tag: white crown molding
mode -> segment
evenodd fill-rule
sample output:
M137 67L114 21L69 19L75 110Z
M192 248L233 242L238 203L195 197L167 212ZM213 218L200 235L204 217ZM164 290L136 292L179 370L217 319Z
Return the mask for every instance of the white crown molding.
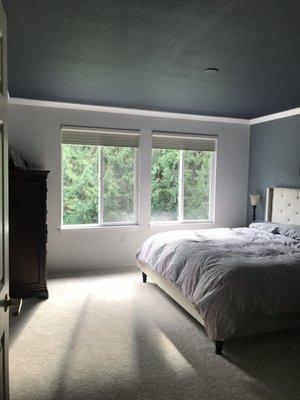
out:
M9 104L40 107L75 110L109 113L140 116L145 116L159 118L181 119L182 120L198 121L235 124L248 125L253 125L293 116L300 115L300 107L252 119L245 119L225 117L209 116L193 114L189 114L168 112L147 110L116 107L101 106L81 104L50 101L27 99L10 97L8 93L8 100Z
M108 113L142 116L161 118L179 119L184 120L223 123L249 125L250 124L248 119L244 119L224 117L209 116L192 114L177 113L157 111L135 109L116 107L99 106L82 104L38 100L9 97L9 104L28 106L43 107L74 110L89 111Z
M297 115L300 115L300 107L296 108L280 112L264 116L256 118L250 119L250 125L253 125L271 121L274 120L285 118Z

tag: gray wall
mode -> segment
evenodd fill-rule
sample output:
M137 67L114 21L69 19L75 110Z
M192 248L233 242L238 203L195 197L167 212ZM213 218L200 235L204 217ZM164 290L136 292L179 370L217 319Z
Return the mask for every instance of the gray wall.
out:
M257 219L264 219L265 199L266 188L275 186L296 187L300 188L300 178L299 174L300 164L300 115L276 120L251 126L250 147L249 174L249 193L261 193L263 196L263 202L257 211ZM248 209L248 221L251 221L251 208L249 204Z

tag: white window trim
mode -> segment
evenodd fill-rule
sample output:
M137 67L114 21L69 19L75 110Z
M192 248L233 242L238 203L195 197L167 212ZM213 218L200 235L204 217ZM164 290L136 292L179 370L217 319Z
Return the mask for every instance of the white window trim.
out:
M103 147L99 145L98 158L98 180L99 184L98 197L98 224L99 226L103 225L103 176L103 169L104 171L103 164Z
M216 175L217 155L217 141L216 143L216 149L212 156L211 163L210 185L210 189L209 206L210 204L209 213L209 220L215 223L215 202L216 194L215 196L216 190Z
M216 175L216 150L212 154L211 160L210 177L209 200L209 209L208 213L209 215L208 219L184 219L184 171L185 167L184 162L184 150L180 150L179 172L178 173L179 178L178 193L178 220L172 220L150 221L150 226L169 225L195 224L215 224L215 218L214 214L215 210L215 197ZM217 147L217 140L216 145Z
M135 158L134 207L135 217L133 222L117 222L109 223L101 222L97 224L85 224L63 225L63 207L64 203L63 198L64 193L63 182L63 143L60 143L61 157L61 183L60 187L61 197L61 222L58 229L61 233L84 232L88 233L90 231L94 232L108 229L135 230L152 228L156 231L160 226L165 227L169 226L173 229L177 226L178 228L183 227L193 229L196 225L198 230L202 226L208 228L216 225L215 218L216 179L217 153L218 142L217 135L214 135L216 146L212 156L212 160L210 184L209 213L209 219L205 219L164 221L151 221L151 188L150 183L151 169L152 135L153 131L149 129L144 131L140 136L139 147L135 147ZM181 207L183 216L183 201ZM181 171L183 181L183 167ZM185 187L182 185L182 193ZM144 174L141 176L141 171Z
M180 150L179 172L179 176L178 195L178 221L181 222L184 220L184 168L185 170L184 161L184 151Z
M99 232L112 229L118 231L126 232L127 230L131 231L132 230L142 229L142 227L135 224L124 224L112 225L84 224L80 224L76 225L65 225L58 228L59 233L67 233L69 234L74 233L78 233L83 232L88 234L90 232Z
M139 204L140 184L140 175L139 177L140 171L139 165L140 155L140 148L135 148L135 164L134 183L134 221L133 225L139 225Z

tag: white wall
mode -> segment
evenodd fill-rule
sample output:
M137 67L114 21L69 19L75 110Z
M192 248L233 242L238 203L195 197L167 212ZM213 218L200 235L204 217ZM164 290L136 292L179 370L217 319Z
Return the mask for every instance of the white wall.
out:
M13 104L9 104L9 135L10 145L21 152L29 163L30 167L38 169L49 169L48 192L48 270L57 270L116 267L133 265L135 252L145 239L154 233L162 230L186 228L198 229L206 225L192 225L150 227L145 224L145 217L141 217L141 227L113 227L68 231L60 231L61 211L61 144L60 125L71 125L135 129L141 130L141 145L145 148L151 145L151 130L161 130L218 135L218 143L216 180L215 226L243 226L246 222L250 126L244 123L219 122L147 116L73 109ZM141 179L146 190L140 201L142 210L146 208L149 197L150 178L149 174L150 158L145 151L141 153L142 169ZM125 233L128 243L121 243L121 237Z

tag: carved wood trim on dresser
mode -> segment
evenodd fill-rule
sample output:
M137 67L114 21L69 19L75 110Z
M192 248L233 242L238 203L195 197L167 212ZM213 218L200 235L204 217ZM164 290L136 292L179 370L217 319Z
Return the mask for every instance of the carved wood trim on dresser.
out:
M48 293L46 280L47 226L47 176L50 171L38 170L11 170L9 182L9 219L10 227L9 240L10 284L10 294L14 297L25 297L36 296L44 299L48 299Z

